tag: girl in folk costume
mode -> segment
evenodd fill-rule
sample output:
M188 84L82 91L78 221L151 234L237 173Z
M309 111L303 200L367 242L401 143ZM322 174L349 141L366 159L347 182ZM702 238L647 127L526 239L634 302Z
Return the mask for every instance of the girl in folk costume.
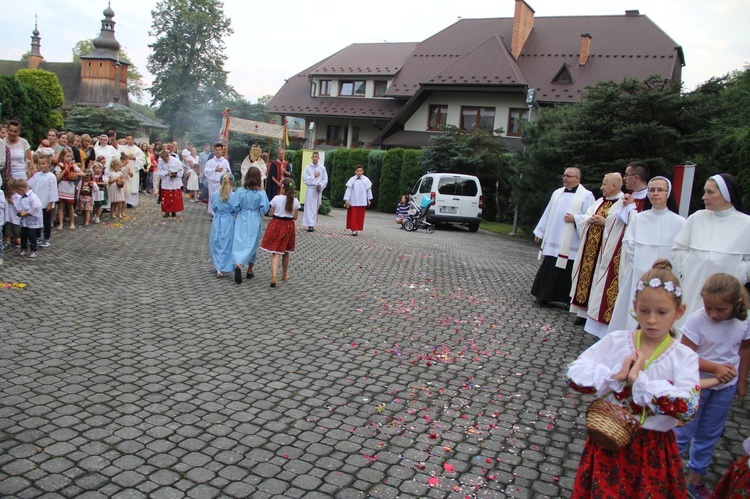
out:
M108 199L111 204L111 218L124 219L125 196L124 191L125 181L124 174L121 170L122 166L120 161L116 158L111 160L109 168L108 183Z
M355 170L355 175L348 180L346 184L346 190L344 196L345 208L347 208L346 228L351 231L353 236L357 236L359 231L363 230L366 208L370 206L373 197L371 188L373 183L365 175L362 167L358 165Z
M697 354L677 340L673 324L685 312L680 285L667 260L659 260L638 282L633 305L642 328L636 331L617 331L607 335L583 353L569 366L566 377L573 389L597 396L626 409L642 421L642 427L631 444L616 451L610 451L587 439L578 469L572 498L609 497L684 499L687 494L681 459L672 429L680 422L690 421L696 413L700 392Z
M268 212L269 204L266 193L262 188L261 172L256 166L251 166L244 177L243 186L233 193L230 201L237 215L235 223L232 247L233 257L235 266L234 271L235 282L239 285L242 281L242 265L247 265L247 276L248 280L254 276L253 269L257 257L257 253L262 227L262 215Z
M233 267L233 254L232 250L235 222L234 217L235 209L230 199L233 187L232 175L226 174L222 177L219 190L211 196L211 207L214 213L211 227L209 243L209 252L218 278L224 277L225 273L231 272Z
M649 269L655 260L669 257L674 240L684 224L686 220L670 209L667 201L672 201L671 192L671 183L666 177L658 176L651 179L648 184L648 197L651 203L651 209L632 213L623 238L618 279L619 283L618 295L607 332L624 329L632 330L638 326L631 314L633 297L638 278Z
M750 367L750 322L748 318L749 297L744 287L734 276L720 272L709 277L701 291L704 307L691 314L681 329L682 343L696 352L700 359L699 364L702 377L717 378L722 384L701 392L699 409L694 420L683 427L674 429L681 453L689 450L688 472L688 489L697 499L707 498L709 493L702 480L708 469L715 445L722 433L734 398L743 399L747 394L748 374Z
M735 276L743 284L750 280L750 217L743 212L740 189L736 178L728 174L719 174L711 177L705 182L703 199L706 209L697 211L689 217L674 242L671 258L675 263L675 268L685 282L686 290L685 302L689 314L703 307L700 290L708 277L715 273L728 273Z
M84 227L88 226L90 221L93 210L94 194L99 192L98 184L94 181L92 173L87 173L81 183L79 195L79 206L83 214Z
M712 499L747 499L750 494L750 437L744 441L743 446L746 456L739 459L728 469L719 482L712 496Z
M295 223L300 205L294 194L295 190L294 182L289 178L282 179L281 193L273 198L270 202L270 209L269 213L272 219L267 228L261 244L262 250L272 253L272 276L270 286L276 288L279 256L282 255L282 281L289 280L288 270L291 253L295 252L296 238L296 232Z
M75 218L74 207L76 196L76 182L79 177L84 176L82 170L74 163L72 150L64 149L60 154L60 162L55 168L55 175L58 181L58 213L57 230L62 230L63 226L65 210L67 210L70 223L69 227L71 230L75 229Z
M108 177L104 172L103 165L98 161L93 163L93 179L99 189L94 190L93 197L94 210L93 213L93 222L98 224L100 222L100 218L103 206L107 204L107 197L109 181Z

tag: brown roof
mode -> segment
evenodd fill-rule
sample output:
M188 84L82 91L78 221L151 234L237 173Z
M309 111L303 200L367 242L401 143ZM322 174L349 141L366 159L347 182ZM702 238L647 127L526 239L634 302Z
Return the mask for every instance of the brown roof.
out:
M284 114L322 114L340 116L367 116L367 107L374 106L381 117L395 116L404 101L415 97L424 100L423 91L441 86L462 91L475 89L524 91L528 88L537 88L537 100L543 103L578 102L583 89L600 81L621 81L625 78L644 79L657 73L667 78L680 79L684 58L681 48L646 16L632 13L627 15L598 16L534 17L534 27L517 60L513 58L508 49L512 34L513 18L462 19L418 44L354 44L289 79L269 103L270 111ZM349 103L355 98L310 98L309 76L372 75L385 74L400 66L386 94L395 100L367 99L358 104ZM577 66L583 32L591 35L590 57L584 68ZM552 81L565 65L573 81L561 83Z
M412 42L406 43L379 43L353 44L340 51L311 68L308 74L315 76L352 76L361 75L374 76L378 75L387 76L395 75L401 68L404 62L417 44Z
M39 65L38 69L49 71L56 74L63 91L66 106L70 106L75 105L81 78L81 68L79 63L69 62L52 62L42 61ZM4 60L0 62L0 74L5 75L12 76L16 74L19 69L28 69L28 63L25 61L18 61Z

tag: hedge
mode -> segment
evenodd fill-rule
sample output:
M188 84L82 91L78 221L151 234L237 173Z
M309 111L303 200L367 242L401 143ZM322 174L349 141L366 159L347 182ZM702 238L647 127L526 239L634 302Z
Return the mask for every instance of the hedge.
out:
M329 163L330 167L328 172L329 178L329 184L331 188L330 194L332 206L341 208L344 204L343 199L345 192L345 186L346 182L349 177L348 173L349 159L352 150L346 149L338 149L335 154L333 162Z
M379 192L379 210L382 212L394 212L402 194L399 189L404 149L400 148L396 148L387 151L383 157L382 161Z
M21 83L35 88L41 92L47 99L53 109L61 107L65 104L63 90L55 73L40 69L20 69L15 75Z
M422 151L417 149L405 149L403 155L403 159L399 187L399 193L403 194L413 187L423 174L423 170L419 161L422 155Z
M370 179L373 184L372 189L373 197L372 208L377 208L379 205L379 191L381 171L382 161L385 151L379 150L373 150L368 153L365 169L365 174Z

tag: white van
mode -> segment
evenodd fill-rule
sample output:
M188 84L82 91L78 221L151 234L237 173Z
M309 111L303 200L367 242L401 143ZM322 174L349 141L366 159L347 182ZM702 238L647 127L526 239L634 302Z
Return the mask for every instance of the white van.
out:
M425 196L429 197L435 201L428 211L427 221L431 223L450 223L466 225L472 233L477 231L482 217L483 201L481 184L476 176L451 173L430 173L423 176L415 185L411 192L417 204L421 205L422 201Z

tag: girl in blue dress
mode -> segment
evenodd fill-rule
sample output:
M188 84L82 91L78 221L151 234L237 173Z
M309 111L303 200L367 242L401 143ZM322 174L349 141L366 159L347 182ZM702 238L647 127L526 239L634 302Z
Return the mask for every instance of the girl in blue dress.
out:
M233 181L231 175L226 174L221 179L220 189L211 196L211 207L214 214L210 233L209 250L213 264L216 270L216 277L221 278L227 273L231 272L233 265L232 247L234 232L234 208L230 200L233 188Z
M243 180L243 185L232 194L230 201L237 216L234 227L234 233L232 247L235 283L240 284L242 280L242 266L247 264L247 279L254 277L253 269L257 256L257 250L259 245L262 228L262 215L268 212L269 204L266 192L262 188L261 173L259 169L253 166L249 168Z

